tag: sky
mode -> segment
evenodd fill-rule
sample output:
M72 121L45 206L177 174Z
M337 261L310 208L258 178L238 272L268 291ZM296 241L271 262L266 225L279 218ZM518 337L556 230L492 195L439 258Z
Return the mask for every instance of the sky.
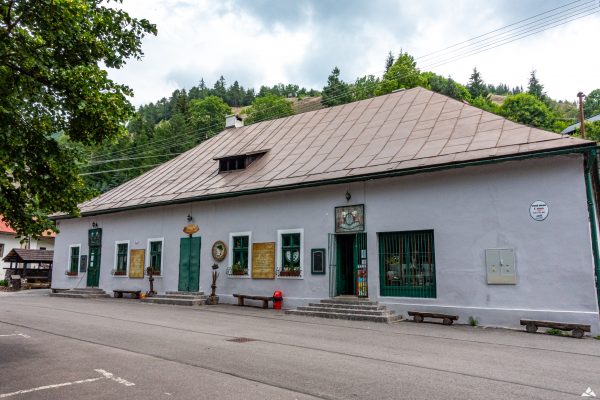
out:
M145 55L141 61L130 60L122 69L109 71L112 79L131 87L136 95L131 102L137 106L168 97L176 89L191 88L203 78L209 87L223 74L228 85L237 80L246 88L281 83L293 83L309 88L322 89L335 65L341 70L341 78L350 82L363 75L382 76L388 51L397 54L402 50L414 56L421 70L434 72L465 84L475 66L487 83L527 86L530 73L534 68L549 97L574 101L579 90L585 93L600 87L600 53L597 49L600 36L600 12L492 49L478 54L464 55L465 45L482 46L485 42L458 45L427 57L423 56L555 8L571 4L537 18L549 17L559 12L576 14L595 6L600 11L598 0L485 0L422 0L418 1L360 0L124 0L122 7L134 17L148 19L157 26L158 35L144 38L142 48ZM507 28L475 40L490 39L494 34L496 44L513 37ZM535 25L519 28L523 35L527 34ZM549 18L538 23L551 23ZM456 60L437 65L449 59Z

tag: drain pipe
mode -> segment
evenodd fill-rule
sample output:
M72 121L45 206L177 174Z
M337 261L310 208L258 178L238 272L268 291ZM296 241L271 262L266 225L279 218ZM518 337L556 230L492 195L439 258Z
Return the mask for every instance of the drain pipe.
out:
M598 246L598 221L597 210L594 193L594 188L592 180L592 173L597 155L596 149L591 149L585 156L585 162L584 166L585 170L585 181L589 216L592 240L592 246L595 270L595 281L597 293L597 300L600 308L600 284L599 280L600 276L600 258Z

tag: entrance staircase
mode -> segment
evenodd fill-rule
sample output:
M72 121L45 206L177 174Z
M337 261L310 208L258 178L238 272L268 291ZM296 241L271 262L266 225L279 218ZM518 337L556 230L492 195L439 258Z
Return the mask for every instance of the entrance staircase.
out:
M55 293L50 293L51 297L76 298L103 298L112 297L106 293L103 289L95 288L74 288L68 290Z
M203 292L188 292L168 291L163 294L158 294L151 297L147 297L140 300L146 303L163 304L189 306L201 305L205 304L207 297Z
M390 323L396 322L402 319L402 315L397 315L392 311L374 301L364 300L354 297L337 297L337 298L321 300L319 303L311 303L307 306L301 306L294 310L286 310L285 314L308 316L325 318Z

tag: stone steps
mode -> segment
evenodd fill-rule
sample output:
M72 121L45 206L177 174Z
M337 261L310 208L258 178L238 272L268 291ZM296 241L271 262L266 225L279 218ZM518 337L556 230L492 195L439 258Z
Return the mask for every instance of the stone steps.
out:
M159 294L151 297L147 297L140 300L145 303L162 304L174 305L187 306L191 306L202 305L206 303L207 296L202 292L186 292L172 291L168 291L163 294Z
M343 297L345 298L324 299L317 303L311 303L307 306L301 306L294 310L285 310L286 314L317 317L323 318L351 320L390 323L401 320L402 316L397 315L392 311L374 301L364 300L353 297Z
M66 291L55 293L48 294L52 297L75 298L107 298L111 296L101 289L95 288L73 288L75 289L70 289Z

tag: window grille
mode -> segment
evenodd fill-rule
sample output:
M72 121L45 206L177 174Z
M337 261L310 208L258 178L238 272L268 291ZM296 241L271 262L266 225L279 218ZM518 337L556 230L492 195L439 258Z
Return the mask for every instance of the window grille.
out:
M127 262L128 244L126 243L121 243L117 245L117 260L116 271L120 273L125 273L127 269Z
M249 236L234 236L232 240L233 242L233 263L231 269L231 275L248 275L249 242Z
M153 270L155 275L161 275L162 261L162 241L150 241L150 266Z
M80 249L78 246L74 246L70 248L70 264L69 271L72 273L76 273L78 272L79 262L79 255Z
M436 283L434 241L434 235L432 229L423 231L418 231L383 233L378 233L379 247L380 281L380 292L382 296L436 298Z

